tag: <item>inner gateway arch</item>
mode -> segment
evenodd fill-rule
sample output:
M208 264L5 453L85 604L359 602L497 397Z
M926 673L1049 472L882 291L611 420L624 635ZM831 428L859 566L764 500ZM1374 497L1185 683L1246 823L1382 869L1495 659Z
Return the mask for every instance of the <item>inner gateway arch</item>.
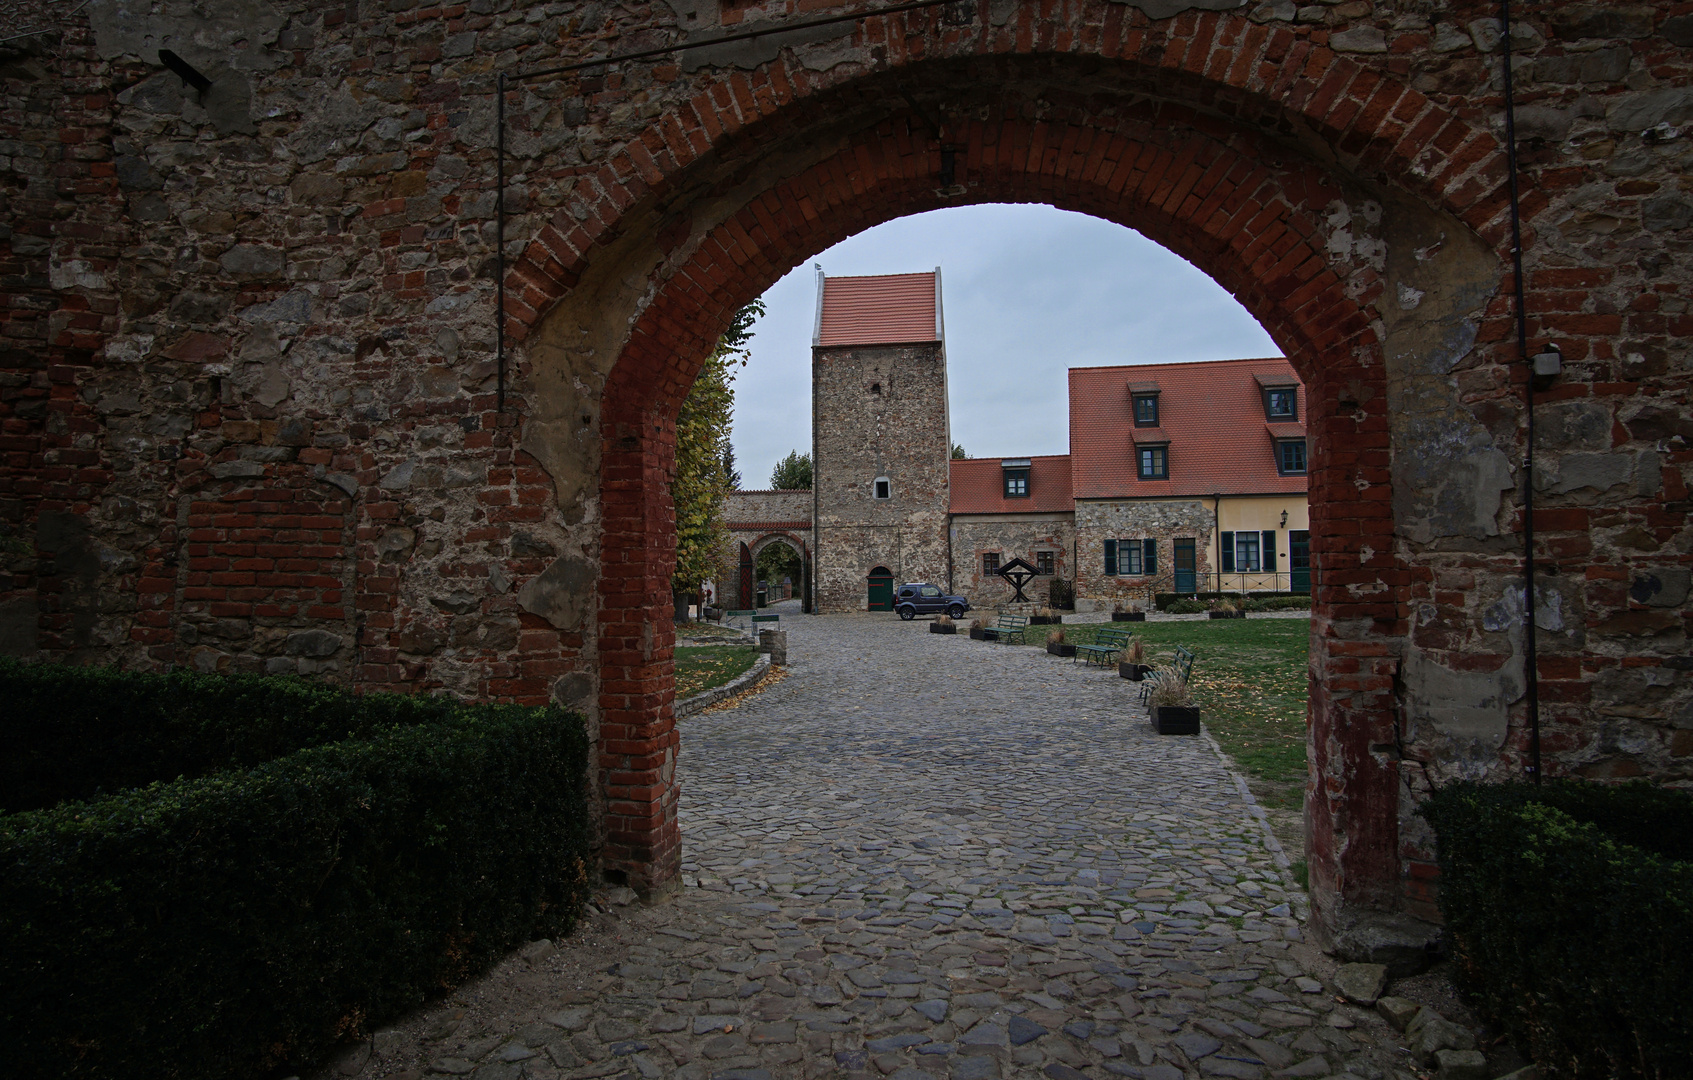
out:
M1687 19L1662 2L1621 9L1556 4L1502 40L1490 5L1339 5L1304 23L1291 5L1169 0L959 3L878 12L875 6L675 3L591 12L518 1L491 12L240 1L207 15L102 3L55 16L63 50L20 48L7 246L20 271L5 288L3 521L31 547L0 594L0 637L9 653L64 661L303 671L358 687L566 703L587 713L598 744L604 867L647 891L669 888L678 870L669 580L675 535L667 488L678 403L733 311L818 250L889 218L967 202L1038 201L1131 226L1207 271L1260 320L1296 368L1309 394L1311 545L1321 571L1312 629L1307 853L1316 928L1344 949L1368 926L1433 911L1431 839L1413 810L1430 785L1455 776L1516 777L1529 762L1532 686L1547 774L1690 780L1693 691L1688 688L1688 245L1693 203L1679 185L1689 101ZM1526 332L1531 351L1556 341L1564 368L1537 391L1532 481L1526 469L1528 373L1518 348L1500 70L1506 41L1516 53ZM214 567L217 545L311 531L287 569ZM1526 664L1522 509L1534 491L1536 666ZM162 44L213 76L218 94L197 101L153 61ZM496 89L505 72L504 219L497 219ZM516 74L638 52L641 57L517 81ZM670 51L787 20L799 30Z

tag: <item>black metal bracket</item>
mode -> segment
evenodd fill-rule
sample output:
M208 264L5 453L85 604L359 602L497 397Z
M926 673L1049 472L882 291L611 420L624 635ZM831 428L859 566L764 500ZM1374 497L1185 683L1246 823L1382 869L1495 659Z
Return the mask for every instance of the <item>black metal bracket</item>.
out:
M160 49L158 55L161 63L182 79L184 83L194 88L198 93L202 93L212 86L212 80L202 73L173 51L168 49Z

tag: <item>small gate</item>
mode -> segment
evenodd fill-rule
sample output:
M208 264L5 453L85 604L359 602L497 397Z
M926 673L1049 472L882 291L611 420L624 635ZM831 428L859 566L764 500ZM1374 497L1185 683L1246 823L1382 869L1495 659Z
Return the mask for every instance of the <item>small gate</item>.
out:
M871 571L868 577L868 609L872 611L893 611L893 575L887 568L878 566Z

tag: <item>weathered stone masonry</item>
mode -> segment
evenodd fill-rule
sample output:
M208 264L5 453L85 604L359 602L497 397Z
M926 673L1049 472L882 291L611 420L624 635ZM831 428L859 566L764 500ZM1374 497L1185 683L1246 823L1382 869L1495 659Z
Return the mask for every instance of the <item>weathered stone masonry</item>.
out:
M9 652L54 659L252 668L303 660L355 686L572 702L588 709L598 738L607 866L650 888L678 870L669 611L671 421L700 361L736 308L829 243L898 215L974 201L1041 201L1131 225L1209 272L1260 319L1300 372L1310 396L1312 546L1324 565L1312 638L1310 862L1318 927L1344 941L1355 918L1426 901L1431 852L1411 809L1430 782L1456 775L1517 776L1524 756L1520 535L1523 373L1515 355L1494 5L1377 0L1304 8L1277 0L1213 12L1156 0L935 8L512 86L509 96L507 324L514 342L506 411L495 410L492 119L494 74L711 35L722 25L712 4L465 3L134 3L41 7L58 31L3 46L0 511L7 529L0 634ZM1693 7L1661 0L1633 6L1560 4L1525 12L1516 48L1530 336L1562 346L1567 370L1543 397L1536 474L1542 727L1550 772L1693 780L1693 692L1687 663L1689 536L1689 140ZM200 97L154 63L165 44L215 79ZM739 9L740 26L793 14L775 3ZM942 145L957 148L953 188L939 184Z

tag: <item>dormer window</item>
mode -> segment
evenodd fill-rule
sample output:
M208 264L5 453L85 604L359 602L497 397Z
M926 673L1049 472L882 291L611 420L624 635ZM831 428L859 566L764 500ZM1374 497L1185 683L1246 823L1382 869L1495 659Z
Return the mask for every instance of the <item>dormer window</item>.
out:
M1274 386L1264 388L1264 398L1267 419L1273 421L1292 422L1297 421L1297 387L1291 386Z
M1003 492L1006 498L1027 498L1030 494L1030 475L1031 461L1027 459L1010 459L1002 461Z
M1131 398L1131 413L1135 427L1158 427L1160 420L1159 395L1161 389L1157 381L1129 381L1128 388Z
M1168 469L1167 446L1142 446L1137 447L1138 478L1144 480L1162 480L1168 478Z
M1307 445L1304 439L1278 440L1276 447L1278 472L1282 475L1302 475L1307 473Z

